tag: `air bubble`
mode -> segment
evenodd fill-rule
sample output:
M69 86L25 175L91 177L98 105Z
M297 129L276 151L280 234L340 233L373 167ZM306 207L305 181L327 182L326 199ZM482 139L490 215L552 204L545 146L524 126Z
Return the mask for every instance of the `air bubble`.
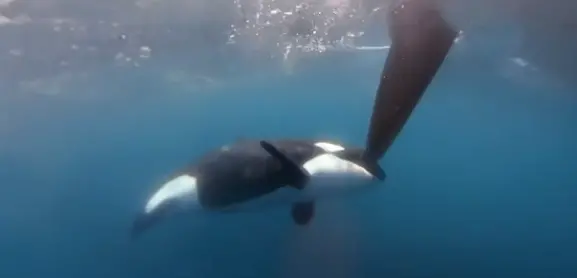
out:
M151 48L147 46L143 46L141 47L140 48L140 58L145 59L146 59L150 58L151 54Z

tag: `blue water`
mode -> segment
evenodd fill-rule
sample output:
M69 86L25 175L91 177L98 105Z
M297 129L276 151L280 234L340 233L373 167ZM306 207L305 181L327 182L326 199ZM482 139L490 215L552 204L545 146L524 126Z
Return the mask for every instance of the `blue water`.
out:
M83 98L73 94L58 99L39 95L9 95L0 104L3 130L0 147L0 278L77 277L217 277L536 277L577 278L577 129L576 90L521 82L503 77L487 59L451 55L382 164L389 175L382 189L370 195L321 203L311 227L295 227L287 210L280 209L259 213L225 217L209 225L195 224L182 217L159 226L137 241L129 241L128 232L132 219L159 181L206 151L239 138L284 137L310 137L335 140L352 144L363 144L374 93L385 54L377 53L344 56L331 55L316 59L291 76L270 76L266 82L248 81L204 94L172 92L140 75L124 77L102 71L100 82L83 89L104 97Z

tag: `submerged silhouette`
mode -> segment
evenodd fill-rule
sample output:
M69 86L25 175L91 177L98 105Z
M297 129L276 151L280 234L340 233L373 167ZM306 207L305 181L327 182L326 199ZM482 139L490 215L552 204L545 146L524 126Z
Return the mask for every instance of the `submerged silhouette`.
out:
M134 221L131 236L136 237L169 216L182 211L196 211L201 213L230 212L241 212L254 209L259 210L274 206L285 205L292 206L291 213L294 224L307 225L313 218L316 200L339 196L347 196L352 193L376 187L377 183L385 178L385 172L377 165L368 169L363 167L362 156L364 149L355 147L347 147L328 142L298 139L266 140L242 140L209 152L186 168L164 182L149 199L144 209Z
M300 139L266 140L241 140L208 153L203 157L161 185L148 201L143 211L133 223L132 235L137 236L168 216L183 209L204 212L244 211L249 208L261 209L270 205L287 204L292 205L291 214L294 224L307 225L314 216L316 199L340 196L370 188L377 188L375 184L385 179L385 173L378 163L404 125L416 105L443 62L457 35L442 18L430 0L408 0L402 2L389 12L389 27L392 43L383 71L374 105L365 149L356 147L345 147L334 143Z

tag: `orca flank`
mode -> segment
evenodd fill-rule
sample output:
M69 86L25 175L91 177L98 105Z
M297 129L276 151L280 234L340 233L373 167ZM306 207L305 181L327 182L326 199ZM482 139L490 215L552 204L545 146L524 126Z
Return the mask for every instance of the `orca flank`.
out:
M384 178L384 172L378 167L378 174L363 167L362 156L363 148L348 147L328 142L308 140L242 140L209 152L161 185L155 193L150 197L145 206L134 222L132 231L134 235L139 235L179 211L196 211L200 213L221 212L241 212L253 209L260 210L276 206L291 206L291 215L296 225L307 225L313 217L316 200L333 197L344 196L373 187Z

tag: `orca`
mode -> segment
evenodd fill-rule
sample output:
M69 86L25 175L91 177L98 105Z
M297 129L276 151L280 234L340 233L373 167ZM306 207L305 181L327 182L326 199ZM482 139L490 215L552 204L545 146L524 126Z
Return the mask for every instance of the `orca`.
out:
M242 140L210 152L172 176L157 189L148 200L143 210L134 221L131 234L136 237L164 219L180 211L194 211L206 213L226 213L265 209L270 207L286 205L291 207L291 215L295 224L302 226L309 224L315 213L315 200L343 196L375 187L386 177L385 173L378 164L365 162L362 158L365 149L354 147L346 147L334 143L310 140L287 139L283 140Z
M314 216L316 200L342 196L376 187L387 176L378 163L394 141L444 61L458 34L445 20L437 9L435 1L419 0L402 0L389 11L389 31L391 38L391 46L381 76L375 100L364 147L345 147L334 143L309 140L243 140L210 152L163 183L147 202L144 209L133 223L132 235L137 236L176 211L183 209L208 213L238 212L290 203L292 220L298 225L308 225Z

